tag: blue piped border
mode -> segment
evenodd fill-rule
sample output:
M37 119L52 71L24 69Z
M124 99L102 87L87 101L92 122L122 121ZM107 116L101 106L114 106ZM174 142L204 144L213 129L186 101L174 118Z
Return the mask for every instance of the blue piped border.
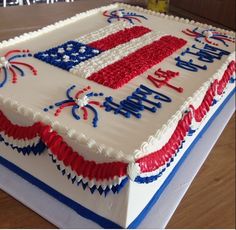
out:
M100 216L88 209L78 203L67 197L58 192L43 182L39 180L30 174L19 168L19 167L0 156L0 164L1 164L26 180L34 185L38 187L53 197L71 208L77 212L77 213L85 218L92 220L97 223L104 228L122 228L119 225L101 216Z
M92 220L104 228L123 228L115 223L95 213L79 204L67 197L58 192L49 186L42 182L12 163L0 156L0 164L1 164L26 180L40 188L53 197L71 208L77 212L77 213L85 218ZM198 135L193 142L186 151L183 156L169 175L165 181L152 198L140 214L136 218L128 227L129 229L133 228L137 228L138 226L145 217L152 207L157 201L164 190L170 182L179 168L187 157L192 149L214 120L218 115L236 91L235 87L209 120L205 126Z
M118 194L128 181L128 176L125 177L120 183L121 184L113 185L110 189L108 185L106 188L104 188L100 185L98 188L97 185L95 185L93 187L89 187L88 182L83 182L83 181L81 178L78 182L78 178L79 177L75 176L72 177L71 173L66 173L66 172L65 168L62 168L60 164L58 164L56 160L53 159L53 155L51 154L49 154L53 164L56 165L57 170L64 176L73 184L78 185L76 186L81 186L83 189L84 190L88 188L92 195L96 190L100 195L104 195L105 197L110 193L108 192L113 192L113 194Z
M165 181L146 206L143 210L136 218L128 227L130 229L135 228L139 227L138 226L148 213L153 206L157 201L164 190L170 182L182 164L190 153L193 148L212 123L219 114L230 99L234 94L236 92L236 88L234 88L224 101L215 112L211 118L209 120L201 131L197 136L189 147L185 152L181 159L179 161L174 168Z
M2 136L1 134L0 136L0 142L3 142L6 146L10 146L12 149L17 151L18 152L23 154L24 155L30 155L32 153L35 155L40 155L46 148L45 144L40 140L39 141L39 142L32 145L33 146L28 145L24 147L22 147L14 146L14 145L7 142L6 142Z

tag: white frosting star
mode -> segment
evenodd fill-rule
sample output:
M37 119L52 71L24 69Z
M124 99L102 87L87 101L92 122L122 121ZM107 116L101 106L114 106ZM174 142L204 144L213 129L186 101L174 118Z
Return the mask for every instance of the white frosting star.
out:
M58 48L58 53L64 53L65 52L64 48Z
M203 35L207 37L208 38L212 37L213 35L214 34L210 31L204 31Z
M136 177L140 175L141 174L141 170L138 164L136 163L129 163L128 167L127 168L127 173L131 180L134 181Z
M4 67L8 69L9 69L9 68L11 65L5 57L0 57L0 68Z
M64 55L63 57L63 61L67 62L70 61L70 57L68 55Z
M82 53L86 52L86 47L85 46L81 46L79 49L79 52Z
M122 11L117 11L117 13L116 13L118 17L123 17L123 15Z
M77 105L80 105L78 106L82 107L86 106L89 102L89 98L85 95L80 98L76 99L76 101L75 101Z
M97 50L92 50L93 53L99 53L99 51Z

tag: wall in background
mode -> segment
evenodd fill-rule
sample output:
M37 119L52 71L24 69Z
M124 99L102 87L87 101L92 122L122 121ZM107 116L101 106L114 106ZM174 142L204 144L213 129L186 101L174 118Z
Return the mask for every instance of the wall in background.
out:
M170 0L170 3L173 10L176 8L183 11L183 14L189 14L198 15L198 16L209 20L218 24L220 24L233 30L235 30L235 0Z
M133 5L136 5L146 7L147 3L148 0L113 0L113 2L121 2Z
M171 9L170 13L177 14L177 15L192 18L195 20L204 21L209 24L219 25L219 24L228 29L235 30L235 10L236 0L170 0L170 9ZM128 3L133 5L137 5L146 7L148 0L113 0L113 2L123 2Z
M181 16L185 18L187 17L197 21L199 21L228 29L235 30L235 10L236 0L170 0L170 14ZM143 7L147 7L147 0L110 0L111 3L118 2L122 2L127 3L133 5L138 5ZM18 0L8 0L8 6L14 5L18 4ZM47 0L30 0L31 3L45 3ZM0 8L3 4L3 0L0 0ZM59 2L64 0L56 0ZM73 0L76 1L81 1L79 0Z

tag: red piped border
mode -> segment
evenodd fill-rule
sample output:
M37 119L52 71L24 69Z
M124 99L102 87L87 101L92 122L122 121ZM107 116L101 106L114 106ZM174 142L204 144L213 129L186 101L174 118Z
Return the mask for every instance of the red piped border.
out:
M4 132L5 134L6 135L13 138L17 140L24 139L29 139L29 140L34 138L39 135L38 134L40 129L40 122L38 122L34 124L31 126L26 127L17 125L16 124L12 124L10 120L9 121L0 109L0 132Z
M236 69L236 61L231 61L224 73L220 81L216 80L213 82L207 91L205 96L200 106L196 110L191 104L190 107L191 111L189 111L184 115L183 119L179 121L177 126L174 132L169 140L161 149L150 154L137 160L136 164L138 162L142 173L154 171L163 165L171 159L181 144L189 130L193 118L198 122L200 122L210 109L211 104L212 105L215 94L217 87L217 93L218 95L222 94L224 89L229 81L230 77L232 76Z
M122 162L100 163L96 163L95 161L91 161L85 160L83 156L73 150L63 139L56 131L52 131L51 126L43 124L42 122L38 122L32 125L27 127L21 126L14 124L0 111L0 132L4 132L8 136L13 138L17 140L24 139L32 139L39 136L42 142L44 143L54 156L57 156L58 160L63 161L64 165L69 167L79 175L90 180L95 179L98 181L113 179L115 176L121 177L126 175L127 168L128 164Z
M116 176L121 177L127 175L127 170L128 164L123 162L97 163L94 161L85 160L83 156L73 150L56 131L52 131L51 126L43 124L42 122L37 122L31 126L27 127L15 125L0 111L0 132L4 132L8 136L18 140L23 139L31 139L37 136L41 138L42 142L46 145L53 155L57 156L58 160L63 161L64 166L68 166L79 175L90 180L95 179L99 181L112 179ZM223 91L236 69L236 62L232 61L228 66L224 73L222 78L220 81L216 80L213 82L207 91L205 96L200 106L196 110L191 104L190 109L184 116L182 120L180 120L174 132L166 145L164 145L161 149L141 158L136 161L139 165L142 173L147 172L151 172L166 164L177 150L181 144L188 132L193 118L199 123L209 110L214 98L216 90L217 88L217 94L222 94Z

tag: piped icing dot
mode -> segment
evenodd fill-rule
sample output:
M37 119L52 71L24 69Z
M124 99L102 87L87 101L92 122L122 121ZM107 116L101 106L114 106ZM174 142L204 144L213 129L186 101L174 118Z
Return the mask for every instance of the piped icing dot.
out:
M127 173L131 180L134 181L136 177L140 175L141 171L139 165L136 163L129 163L128 167L127 168Z
M70 57L68 55L64 55L63 57L63 61L67 62L70 61Z
M43 111L48 113L49 109L54 109L54 107L56 107L56 112L55 110L54 116L59 116L64 109L69 107L71 108L71 112L73 116L76 120L80 120L82 114L83 119L86 120L88 119L88 115L89 115L88 111L90 110L93 114L94 116L92 121L93 127L97 127L97 126L99 119L98 113L96 109L96 107L100 108L101 104L100 102L92 99L95 95L95 94L98 96L103 95L102 93L86 92L92 89L88 86L76 92L75 95L71 95L72 91L72 90L77 86L73 85L67 89L66 94L67 98L65 100L61 101L55 103L53 107L51 104L48 108L44 108Z
M78 106L82 107L86 106L89 102L89 98L85 95L83 95L83 96L77 99L75 100L77 101L75 101Z
M65 52L64 48L58 48L58 53L64 53Z
M0 68L4 67L8 69L9 69L11 65L8 60L4 57L0 57Z
M118 17L123 17L123 15L122 11L117 11L117 13L116 13Z
M204 30L203 35L209 38L213 36L213 33L209 30L205 31Z
M22 50L14 49L16 50L11 50L5 53L4 56L0 56L0 88L1 88L7 83L9 78L11 78L11 82L13 83L17 83L18 77L21 76L21 77L25 76L24 68L28 69L27 68L35 75L37 74L37 70L31 65L18 60L21 58L31 57L30 56L29 50Z

